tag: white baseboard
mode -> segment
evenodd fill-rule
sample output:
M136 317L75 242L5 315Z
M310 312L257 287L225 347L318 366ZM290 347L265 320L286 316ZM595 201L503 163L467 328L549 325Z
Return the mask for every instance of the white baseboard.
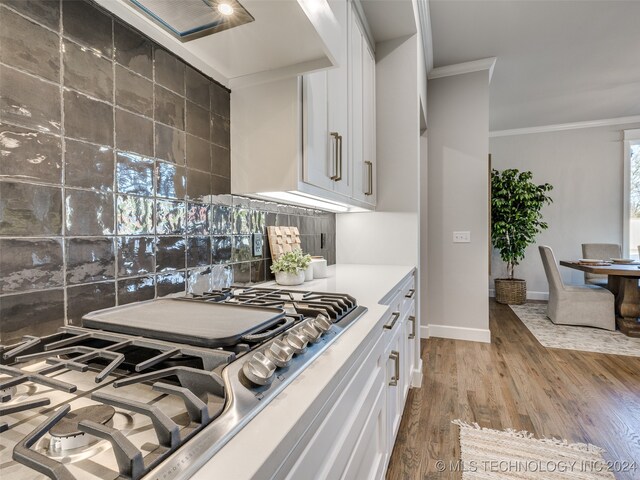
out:
M486 329L480 329L464 327L459 327L444 325L438 325L430 324L428 327L428 332L430 337L434 337L479 342L486 343L490 343L491 339L490 334L490 330Z
M423 368L423 364L422 359L420 359L418 364L415 369L412 370L411 379L411 386L414 388L421 388L423 375L422 368Z
M548 292L527 291L527 299L530 300L548 300L548 296L549 296ZM494 298L495 298L495 289L489 289L489 297Z
M421 325L420 328L420 338L423 339L428 339L429 337L429 326L427 325Z

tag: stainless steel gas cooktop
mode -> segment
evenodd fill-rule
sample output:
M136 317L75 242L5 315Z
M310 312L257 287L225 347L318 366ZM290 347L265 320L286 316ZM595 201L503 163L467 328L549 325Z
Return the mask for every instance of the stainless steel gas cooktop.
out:
M348 295L249 287L235 287L185 297L160 299L92 312L85 317L83 327L61 327L57 333L44 337L26 337L17 345L1 346L0 385L0 462L3 475L14 480L45 478L64 480L79 479L185 479L204 464L366 310Z

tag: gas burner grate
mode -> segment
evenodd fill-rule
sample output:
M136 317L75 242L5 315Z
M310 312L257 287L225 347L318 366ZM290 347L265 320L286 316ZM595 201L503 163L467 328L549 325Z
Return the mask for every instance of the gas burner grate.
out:
M50 400L48 399L43 399L29 400L19 403L8 405L0 405L0 417L7 415L45 406L50 404ZM0 422L0 432L4 432L9 428L8 424L4 422Z

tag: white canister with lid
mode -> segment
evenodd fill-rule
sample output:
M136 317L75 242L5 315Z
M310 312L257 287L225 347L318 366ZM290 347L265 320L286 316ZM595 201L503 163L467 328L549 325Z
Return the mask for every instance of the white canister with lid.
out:
M320 256L313 256L311 261L311 265L313 268L313 279L327 278L327 260Z

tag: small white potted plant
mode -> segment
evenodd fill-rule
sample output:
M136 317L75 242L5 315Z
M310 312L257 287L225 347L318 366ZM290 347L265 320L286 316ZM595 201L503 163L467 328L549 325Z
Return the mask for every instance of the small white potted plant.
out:
M278 284L288 286L299 285L303 283L305 279L305 270L309 267L311 260L310 255L306 255L299 249L282 254L273 264L270 270L274 273Z

